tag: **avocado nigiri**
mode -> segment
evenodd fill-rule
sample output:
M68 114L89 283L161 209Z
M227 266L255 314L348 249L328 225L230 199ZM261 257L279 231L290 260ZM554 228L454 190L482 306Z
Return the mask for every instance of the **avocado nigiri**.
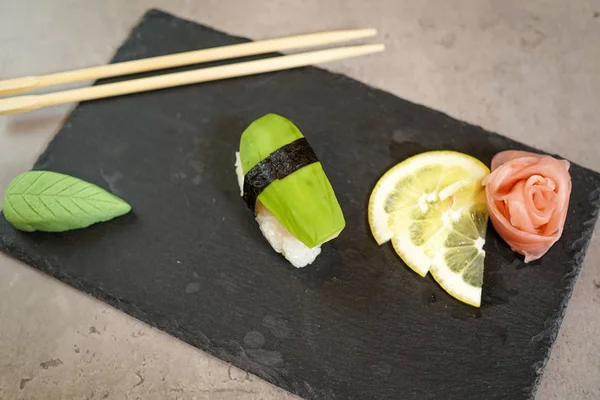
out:
M345 226L344 216L333 189L315 153L297 127L290 120L275 114L267 114L250 124L242 134L240 142L240 150L236 155L236 170L242 195L249 208L253 210L257 221L263 234L275 250L283 255L296 267L303 267L313 262L320 252L320 245L337 237Z

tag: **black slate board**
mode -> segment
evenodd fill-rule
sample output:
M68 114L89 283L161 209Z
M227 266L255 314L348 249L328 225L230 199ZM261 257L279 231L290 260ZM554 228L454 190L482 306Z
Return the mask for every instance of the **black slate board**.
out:
M166 332L299 395L312 399L525 399L532 396L581 265L595 223L599 201L600 175L576 165L572 165L573 193L564 236L541 261L526 266L490 228L488 236L483 305L479 311L450 299L430 278L421 279L404 266L389 246L377 247L368 230L365 207L372 186L385 170L411 154L430 149L453 149L472 154L487 163L500 150L525 146L339 75L314 68L302 69L85 103L77 108L34 167L67 173L101 185L131 202L134 212L128 216L84 230L57 234L21 234L0 218L0 246L3 251ZM297 271L271 250L239 195L233 165L240 133L253 119L272 111L292 119L307 136L324 164L347 218L347 228L339 238L326 247L314 265ZM114 58L119 61L246 41L154 10L147 13Z

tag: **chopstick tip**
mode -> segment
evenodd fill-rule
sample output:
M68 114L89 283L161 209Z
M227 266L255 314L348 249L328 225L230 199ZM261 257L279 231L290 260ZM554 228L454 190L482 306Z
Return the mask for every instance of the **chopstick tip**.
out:
M343 40L348 40L357 39L376 36L377 34L377 30L373 28L367 28L363 29L354 29L338 31L333 31L329 34L340 35Z
M367 37L376 36L378 33L377 29L373 28L366 28L368 29L364 29L365 35Z
M370 50L372 52L383 52L385 49L385 45L381 43L377 44L365 45L365 48Z

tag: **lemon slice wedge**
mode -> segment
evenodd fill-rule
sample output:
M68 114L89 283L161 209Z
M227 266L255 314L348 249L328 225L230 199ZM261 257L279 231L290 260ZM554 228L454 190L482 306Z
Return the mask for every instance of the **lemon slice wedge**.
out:
M479 306L482 286L485 234L488 217L482 180L489 174L489 169L477 159L462 153L451 151L431 151L414 156L398 164L385 173L376 184L369 201L368 215L371 232L379 245L391 241L396 252L409 268L424 277L430 270L434 278L450 295L471 305Z

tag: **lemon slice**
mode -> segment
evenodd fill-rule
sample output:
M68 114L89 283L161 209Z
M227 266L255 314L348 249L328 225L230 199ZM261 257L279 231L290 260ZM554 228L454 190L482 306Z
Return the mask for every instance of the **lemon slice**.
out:
M458 220L452 222L452 228L447 236L441 249L434 258L430 271L434 279L452 296L459 300L476 307L480 306L483 278L485 252L483 248L487 226L488 215L485 203L475 203L467 210L463 212Z
M371 194L368 212L369 222L373 236L379 245L391 240L395 251L409 267L421 276L425 276L431 270L433 277L452 296L469 304L478 306L481 296L485 235L488 218L484 190L480 183L489 173L489 169L477 159L462 153L450 151L431 151L414 156L394 166L381 177Z

